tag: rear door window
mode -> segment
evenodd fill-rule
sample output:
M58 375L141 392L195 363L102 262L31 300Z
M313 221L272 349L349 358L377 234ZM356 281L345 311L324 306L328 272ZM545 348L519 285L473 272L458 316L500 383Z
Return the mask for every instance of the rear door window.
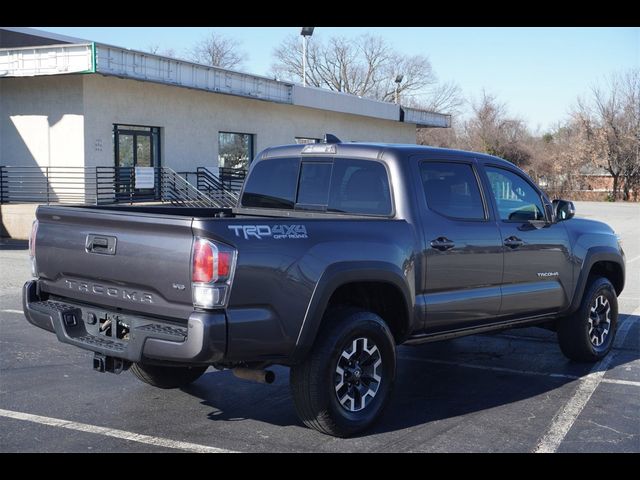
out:
M470 164L449 162L423 162L420 166L423 187L427 203L430 209L444 216L462 220L482 220L486 218L485 211L477 179Z

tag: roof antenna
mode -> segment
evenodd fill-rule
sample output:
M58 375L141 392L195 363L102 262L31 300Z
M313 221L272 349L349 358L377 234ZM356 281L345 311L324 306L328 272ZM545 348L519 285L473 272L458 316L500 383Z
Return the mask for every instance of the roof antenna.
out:
M342 143L340 139L334 135L329 133L325 133L323 141L323 143L328 144L333 144Z

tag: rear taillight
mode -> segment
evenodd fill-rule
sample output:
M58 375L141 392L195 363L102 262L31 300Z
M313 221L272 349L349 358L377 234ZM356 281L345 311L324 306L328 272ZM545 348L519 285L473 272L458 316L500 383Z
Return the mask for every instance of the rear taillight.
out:
M192 282L209 283L215 280L214 270L216 262L215 256L217 253L217 247L210 242L202 239L199 239L194 242L193 254Z
M231 270L231 264L233 260L233 254L230 252L219 252L218 255L218 269L217 267L218 278L228 278Z
M32 224L31 232L29 238L29 254L31 265L31 273L33 277L37 277L38 275L36 261L36 239L38 227L38 220L34 220Z
M192 270L192 281L193 305L202 308L217 308L226 306L230 290L237 254L236 250L226 245L201 238L196 238L193 247Z

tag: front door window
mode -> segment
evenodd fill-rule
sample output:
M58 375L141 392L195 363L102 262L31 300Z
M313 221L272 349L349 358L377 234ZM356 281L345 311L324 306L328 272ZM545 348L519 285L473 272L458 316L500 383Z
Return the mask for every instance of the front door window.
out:
M118 154L116 160L116 165L120 167L134 167L134 136L129 134L119 134L118 137Z

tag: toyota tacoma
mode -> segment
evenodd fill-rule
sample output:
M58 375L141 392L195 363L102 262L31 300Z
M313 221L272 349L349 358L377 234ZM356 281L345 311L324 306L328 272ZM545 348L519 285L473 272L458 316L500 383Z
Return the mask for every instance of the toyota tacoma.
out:
M28 322L56 334L60 341L94 352L93 368L117 374L129 368L141 381L160 388L181 388L198 379L209 366L232 370L241 378L270 382L275 376L269 365L289 365L291 393L299 417L305 425L331 435L346 437L371 426L389 400L396 374L396 348L509 328L536 325L556 330L560 348L571 361L594 362L604 357L612 348L618 316L617 299L625 283L625 255L613 230L603 222L577 218L571 201L549 199L523 171L508 161L484 154L412 145L344 143L329 135L323 144L277 146L260 152L252 163L235 209L152 206L39 206L29 242L33 278L23 286L23 308Z

